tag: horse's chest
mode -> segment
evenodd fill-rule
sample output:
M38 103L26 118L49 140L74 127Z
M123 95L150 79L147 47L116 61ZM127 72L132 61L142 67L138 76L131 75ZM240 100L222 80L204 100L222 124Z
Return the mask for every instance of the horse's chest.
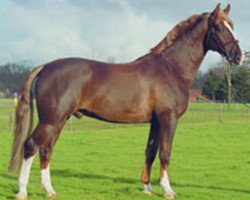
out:
M178 84L168 84L168 85L157 92L158 95L157 96L156 107L159 113L160 112L166 110L170 110L176 113L179 118L186 110L188 105L188 92L182 90L176 85Z

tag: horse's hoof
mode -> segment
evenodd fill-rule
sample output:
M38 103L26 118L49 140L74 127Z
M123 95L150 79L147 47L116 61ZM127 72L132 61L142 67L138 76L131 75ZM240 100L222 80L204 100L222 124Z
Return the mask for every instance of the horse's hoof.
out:
M48 193L47 196L47 198L52 199L57 199L58 197L59 196L55 193Z
M172 200L174 200L176 197L176 195L171 193L167 194L164 195L165 199Z
M144 188L143 193L147 195L152 195L152 188L149 182L148 184L144 184Z
M147 195L152 195L152 191L144 190L143 189L143 193Z
M28 196L25 194L17 194L16 196L16 200L28 200Z

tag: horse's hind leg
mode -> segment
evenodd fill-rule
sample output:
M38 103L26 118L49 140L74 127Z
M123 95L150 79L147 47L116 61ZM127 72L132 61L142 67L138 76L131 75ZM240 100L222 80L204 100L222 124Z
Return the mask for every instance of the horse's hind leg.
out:
M55 130L54 128L54 133L48 137L47 138L47 139L43 141L43 145L41 146L39 151L40 155L40 159L41 175L41 183L47 193L47 197L50 198L56 198L57 196L57 195L52 186L50 172L50 168L49 164L50 158L52 154L53 148L60 134L61 130L65 123L66 122L62 122Z
M20 174L18 181L19 187L19 191L16 196L16 199L19 200L26 200L28 196L27 193L27 186L29 178L30 171L33 160L35 156L35 155L32 156L27 159L24 159L22 163Z
M32 162L38 150L40 151L40 156L42 152L47 151L49 152L45 153L46 157L49 160L52 150L52 149L60 131L57 130L61 130L61 126L54 126L46 124L40 123L38 125L31 136L25 141L24 148L24 159L22 165L18 182L19 184L19 193L15 196L19 200L23 200L27 199L27 186ZM49 171L48 165L46 165L46 170L44 166L45 171L41 172L44 178L45 177L49 177L49 178L43 179L41 180L45 183L51 183L50 180ZM46 185L47 187L45 187L46 191L48 192L48 186ZM54 189L53 192L54 192L52 196L56 196L55 195ZM53 189L51 185L51 188Z
M25 141L24 146L24 158L22 164L18 181L19 187L19 191L16 196L16 199L19 200L24 200L28 198L27 188L27 184L28 184L30 172L32 164L32 163L39 148L39 144L35 138L33 137L36 136L39 131L40 133L40 128L41 127L37 126L32 135Z
M142 191L146 194L151 194L152 190L150 183L150 176L152 165L154 161L158 150L159 136L159 128L156 116L153 115L153 117L151 123L150 131L148 141L146 150L145 154L146 156L144 168L142 173L141 180L143 182L144 186L144 191Z

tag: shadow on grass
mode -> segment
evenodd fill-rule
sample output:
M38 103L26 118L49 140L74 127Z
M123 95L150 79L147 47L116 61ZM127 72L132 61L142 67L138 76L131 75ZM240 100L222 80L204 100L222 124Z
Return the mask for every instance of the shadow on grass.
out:
M111 180L116 183L136 183L140 180L138 179L126 178L122 177L118 177L116 178L108 176L96 174L84 173L74 171L70 170L52 170L51 172L53 177L53 175L65 178L69 178L72 177L81 179L85 179L102 180Z
M233 188L228 188L217 186L204 186L200 185L188 184L183 184L173 183L173 186L177 187L186 188L191 188L206 189L212 190L225 191L235 192L239 193L243 193L250 194L250 190L241 189Z
M116 177L100 174L83 173L78 171L68 170L52 170L52 176L56 176L64 178L72 178L72 177L80 179L99 180L110 180L114 182L115 183L136 184L141 181L139 179L135 178ZM174 187L185 188L190 188L214 190L220 191L231 192L241 193L248 194L250 195L250 190L234 188L229 188L218 186L208 186L196 185L191 183L187 184L174 183L172 184ZM11 193L15 194L17 192L16 189L17 189L15 184L8 184L0 183L0 188L1 188L6 190L6 186ZM13 181L13 176L6 174L0 174L0 176ZM154 185L158 185L159 184L159 180L155 179L154 179L150 182ZM8 200L13 198L13 196L4 196L0 193L0 199L3 197ZM139 191L143 188L141 188L137 187L138 191ZM158 196L163 196L160 194L155 194Z
M16 181L16 178L17 174L13 173L12 174L7 172L5 173L0 173L0 177L5 178L3 179L14 180Z
M3 191L7 191L5 192L11 194L7 196L3 194L0 192L0 199L4 199L8 200L13 199L11 200L15 199L15 195L13 195L17 193L17 192L16 188L14 184L11 184L7 183L9 184L0 183L0 188L1 188L0 190Z
M95 174L86 173L78 172L70 170L52 170L52 176L54 175L59 177L68 178L72 177L82 179L87 179L112 180L113 182L120 183L127 183L134 184L139 182L141 180L137 179L128 178L120 177L113 177L105 175ZM183 188L192 188L205 189L223 191L227 191L241 193L250 194L250 190L234 188L229 188L218 186L206 186L191 184L185 184L173 183L173 186ZM156 185L159 184L159 180L154 179L153 181L152 179L152 184Z

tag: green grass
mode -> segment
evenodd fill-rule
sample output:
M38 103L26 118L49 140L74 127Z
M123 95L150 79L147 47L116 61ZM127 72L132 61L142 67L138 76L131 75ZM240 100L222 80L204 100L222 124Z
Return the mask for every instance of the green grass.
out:
M80 120L72 119L73 128L68 124L65 128L55 148L51 163L52 180L55 190L59 193L59 200L123 200L127 199L144 200L158 200L163 199L163 192L159 185L159 162L158 157L154 164L152 174L152 184L154 191L153 196L145 196L142 192L142 186L140 182L140 176L144 161L144 152L149 130L149 125L115 125L94 120L87 118ZM228 112L229 118L224 117L224 121L220 124L218 115L209 109L213 105L201 104L192 104L190 109L197 109L197 112L188 111L180 122L176 132L170 169L170 178L173 188L177 194L177 199L183 200L190 199L194 200L229 199L246 200L250 199L250 122L247 112L241 108L236 112ZM12 136L6 127L6 131L0 132L0 200L13 199L18 189L17 184L18 175L7 173L7 166L11 145ZM32 169L28 188L30 200L41 200L46 199L40 184L40 175L38 158L35 159ZM0 114L6 112L1 109Z

